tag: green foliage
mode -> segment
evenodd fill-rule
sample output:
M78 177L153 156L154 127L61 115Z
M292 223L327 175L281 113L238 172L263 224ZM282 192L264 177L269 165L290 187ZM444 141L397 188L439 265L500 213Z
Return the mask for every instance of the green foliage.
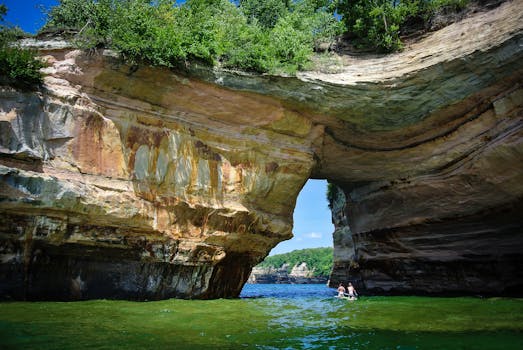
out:
M294 3L292 10L289 14L279 20L275 27L269 32L270 43L270 47L280 65L286 66L289 73L306 68L315 46L322 41L329 41L343 31L342 23L337 21L325 8L317 8L317 2L313 1L304 1Z
M227 0L189 0L181 8L182 17L187 20L182 27L187 33L184 39L184 49L187 53L189 57L200 59L211 64L226 61L229 53L237 44L237 40L241 34L247 27L246 19L238 8Z
M160 0L156 1L138 0L60 0L60 4L50 10L45 29L74 29L80 32L76 35L78 46L86 48L102 45L118 50L129 62L145 61L154 65L175 66L194 60L224 67L261 72L293 72L306 66L317 42L331 40L343 30L341 23L334 18L332 0L309 0L287 1L279 0L241 1L239 7L227 0L190 0L179 6L172 0Z
M40 84L42 80L42 76L39 70L43 67L42 62L35 58L36 53L32 51L15 47L2 46L0 49L0 78L10 85L20 88L28 89Z
M454 11L466 5L467 0L271 0L241 0L238 7L229 0L189 0L178 6L174 0L60 0L60 4L49 11L45 29L72 29L78 32L75 37L78 46L85 48L104 46L118 50L126 60L134 63L144 61L151 64L171 67L195 60L211 65L261 72L282 72L291 73L307 67L315 47L322 43L333 41L336 36L347 30L353 38L356 46L391 52L402 48L400 34L405 25L413 20L426 22L440 9ZM334 10L343 15L343 22L337 21L334 16Z
M401 49L403 45L400 39L401 30L405 27L408 22L415 18L421 20L422 23L427 23L434 14L440 9L446 9L450 11L458 11L464 8L467 4L469 0L352 0L339 0L337 8L338 12L342 15L348 31L352 36L357 47L367 48L371 48L387 52L395 51Z
M52 7L48 14L48 21L45 26L48 28L57 28L61 29L66 28L72 28L79 29L89 22L96 22L96 18L94 16L97 12L98 4L94 1L60 0L60 4L58 6Z
M288 14L290 1L280 0L240 0L240 6L242 11L250 23L257 23L265 28L272 28L275 26L279 19L284 17Z
M428 1L429 4L428 8L430 11L434 11L438 9L444 8L451 11L459 11L465 8L469 2L469 0L431 0L433 1Z
M355 37L357 46L362 47L373 47L390 51L400 48L398 18L395 8L390 0L376 0L372 1L364 0L340 0L338 7L338 11L343 15L343 19L346 24L348 31Z
M0 25L0 84L7 84L18 88L27 89L31 89L42 82L42 76L39 69L44 66L42 62L36 58L36 52L17 47L14 43L15 40L26 34L17 27L12 28L4 25ZM0 22L7 13L6 5L0 5Z
M89 48L101 45L105 45L109 40L109 33L113 19L118 18L119 13L116 10L118 6L129 2L130 1L104 0L60 0L59 5L51 8L47 14L48 20L43 29L48 30L75 30L80 31L76 37L76 42L80 47Z
M24 38L28 36L28 34L18 27L9 27L0 25L0 42L2 45L9 42L13 42L19 39Z
M3 21L4 17L7 13L7 6L6 8L5 4L0 4L0 21Z
M222 66L228 68L238 68L242 70L250 71L263 72L274 71L278 63L277 59L272 51L269 33L257 25L247 25L243 31L239 31L236 40L237 45L232 45L222 59Z
M338 186L333 183L329 182L327 187L327 191L326 195L328 203L329 208L332 209L333 207L334 202L337 198L339 189Z
M178 29L176 23L173 19L178 9L173 7L172 2L162 1L156 6L151 6L145 1L127 1L117 5L114 10L115 14L110 23L109 35L112 48L119 50L123 57L130 62L147 61L155 65L171 66L178 61L183 60L186 56L182 48L182 37L184 33Z
M298 250L295 250L291 252L267 257L264 261L257 265L260 267L266 268L270 267L279 268L285 264L288 264L288 272L291 272L292 267L298 264L305 262L309 269L314 269L314 277L323 276L329 276L331 272L333 264L333 248L326 247L324 248L314 248Z

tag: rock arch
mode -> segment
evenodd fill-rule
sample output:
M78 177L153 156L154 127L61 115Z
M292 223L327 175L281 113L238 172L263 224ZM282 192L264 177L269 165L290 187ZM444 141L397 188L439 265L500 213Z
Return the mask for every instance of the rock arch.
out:
M278 242L291 236L293 209L297 195L308 178L326 178L342 188L333 214L336 222L334 279L356 278L367 291L379 293L472 293L515 294L521 286L523 167L521 137L523 91L521 87L523 70L521 1L509 1L487 12L479 13L432 34L398 54L364 59L348 57L338 73L306 72L296 78L247 75L192 66L183 74L156 68L129 69L107 52L91 56L75 50L40 48L50 64L43 89L33 94L3 88L1 92L0 199L0 298L25 299L124 298L135 299L235 297L239 293L251 270ZM446 290L434 287L443 280Z

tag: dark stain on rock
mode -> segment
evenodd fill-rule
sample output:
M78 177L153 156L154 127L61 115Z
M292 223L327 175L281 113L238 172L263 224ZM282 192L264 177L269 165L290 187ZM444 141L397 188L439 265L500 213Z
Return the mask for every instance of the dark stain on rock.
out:
M273 162L266 163L265 168L265 172L268 174L270 174L276 171L279 167L278 163L277 163L273 161Z
M194 144L195 147L199 156L203 159L217 161L221 161L221 156L217 153L212 150L213 149L201 141L197 140Z

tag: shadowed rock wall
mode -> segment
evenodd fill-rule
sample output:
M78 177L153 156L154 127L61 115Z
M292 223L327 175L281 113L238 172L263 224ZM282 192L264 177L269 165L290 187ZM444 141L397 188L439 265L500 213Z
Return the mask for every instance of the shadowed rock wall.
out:
M419 111L403 114L403 110L392 108L383 118L394 117L390 130L357 133L349 129L332 129L325 138L322 174L328 168L334 182L339 185L339 196L333 205L335 264L331 279L333 287L338 281L354 281L363 293L384 294L426 294L451 295L464 294L521 295L523 283L522 265L523 231L522 201L523 197L523 111L521 25L516 25L520 29L509 31L514 35L502 45L492 42L489 47L472 51L459 61L444 61L423 70L422 74L410 78L420 83L415 93L405 94L404 105L416 105ZM480 41L494 34L490 32L509 25L511 18L521 21L521 11L509 16L505 11L521 7L522 1L506 3L491 13L490 21L503 14L503 21L472 26L473 18L446 28L450 32L462 33L457 44L450 44L450 52L454 45L467 46L465 27ZM413 87L398 80L392 91L396 95ZM415 123L409 119L417 113L427 113ZM337 162L342 153L345 161ZM420 79L431 77L423 84Z
M38 92L20 92L4 86L0 94L0 299L71 299L100 298L158 299L171 297L212 298L237 296L252 269L277 243L291 237L292 213L297 195L308 178L325 178L341 187L333 209L335 261L331 282L354 280L361 291L380 293L472 293L517 294L521 288L523 167L522 128L523 24L522 1L509 1L492 10L480 13L432 34L407 48L403 53L380 57L342 57L338 73L306 72L295 78L249 75L190 66L183 74L157 68L125 66L108 51L89 53L37 43L47 63L45 85Z

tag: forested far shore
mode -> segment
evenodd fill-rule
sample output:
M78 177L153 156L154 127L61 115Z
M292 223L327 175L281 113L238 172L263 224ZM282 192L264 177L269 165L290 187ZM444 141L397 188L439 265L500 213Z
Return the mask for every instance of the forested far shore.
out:
M264 261L257 265L255 268L260 268L267 269L272 268L277 269L285 267L288 273L290 273L294 267L303 263L306 263L308 270L313 272L311 277L328 277L331 273L333 262L333 248L329 247L322 247L320 248L312 248L292 251L287 253L270 256L266 257Z

